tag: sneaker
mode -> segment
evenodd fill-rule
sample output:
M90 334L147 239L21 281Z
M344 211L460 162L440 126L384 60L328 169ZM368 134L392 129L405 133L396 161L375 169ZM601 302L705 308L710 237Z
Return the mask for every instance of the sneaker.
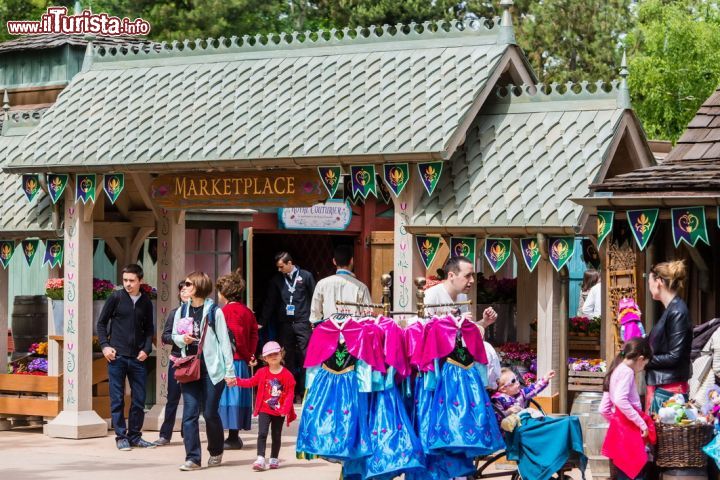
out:
M279 467L279 460L276 458L270 458L269 463L269 468L272 469L278 469Z
M155 443L149 442L141 438L135 442L134 442L130 445L134 448L147 448L151 449L156 447L157 446Z
M224 445L224 450L239 450L243 448L243 442L240 438L233 440L225 440Z
M160 437L154 442L153 443L157 446L164 446L169 444L170 442L170 440L166 438L162 437Z
M213 467L220 466L222 461L223 454L221 454L214 456L210 456L208 460L208 467Z
M178 468L182 471L189 471L198 470L202 468L201 466L189 460L183 464Z
M116 445L119 450L124 451L130 451L131 449L130 443L127 439L123 438L116 441Z
M253 470L258 471L264 471L265 469L265 461L264 457L258 456L257 460L254 462L252 466Z

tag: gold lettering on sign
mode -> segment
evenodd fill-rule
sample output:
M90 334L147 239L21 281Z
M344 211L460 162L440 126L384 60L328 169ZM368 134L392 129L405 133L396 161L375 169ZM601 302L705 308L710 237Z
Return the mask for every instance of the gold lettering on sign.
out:
M223 179L224 188L223 195L230 195L230 179Z
M276 193L279 194L285 194L286 192L284 187L282 192L278 186L278 182L282 180L286 180L286 177L279 177L275 179L274 184L274 188Z
M267 193L270 194L273 194L273 191L270 180L271 179L267 178L265 180L265 186L263 189L262 195Z
M210 196L210 194L208 190L207 189L207 183L208 183L206 179L200 179L200 193L201 195Z
M197 196L198 194L195 186L195 182L191 179L189 183L190 185L185 196L186 199L189 196Z
M295 178L293 177L287 177L287 194L295 194L295 190L294 183Z
M187 198L185 189L186 181L186 177L176 177L175 180L175 195L180 196L184 199Z
M212 182L212 191L214 196L219 196L223 195L219 188L219 184L221 180L221 179L217 178L219 179L213 179Z

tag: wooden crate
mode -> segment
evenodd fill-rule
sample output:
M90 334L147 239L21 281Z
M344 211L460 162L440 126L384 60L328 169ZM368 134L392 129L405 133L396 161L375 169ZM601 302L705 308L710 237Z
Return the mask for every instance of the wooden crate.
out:
M568 371L568 391L589 391L602 392L605 373L597 372L580 372Z

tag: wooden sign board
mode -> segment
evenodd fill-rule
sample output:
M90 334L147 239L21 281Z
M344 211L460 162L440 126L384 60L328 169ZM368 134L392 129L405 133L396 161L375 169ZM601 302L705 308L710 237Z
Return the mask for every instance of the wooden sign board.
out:
M289 207L310 206L326 199L327 194L315 170L278 170L272 171L214 173L184 173L161 175L152 182L152 197L158 206L168 209L210 208L214 207L229 208L280 207Z

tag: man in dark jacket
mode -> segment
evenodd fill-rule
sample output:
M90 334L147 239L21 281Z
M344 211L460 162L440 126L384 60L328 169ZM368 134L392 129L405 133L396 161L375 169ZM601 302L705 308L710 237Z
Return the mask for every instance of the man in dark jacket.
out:
M295 376L297 380L296 387L296 402L300 400L305 387L304 380L305 376L303 365L312 329L309 319L312 296L315 288L315 280L310 272L300 269L295 265L291 256L288 252L280 252L275 257L275 263L278 273L271 279L268 294L263 307L263 315L264 323L275 322L278 327L278 339L286 353L285 360L288 368Z
M135 264L125 266L122 271L123 289L116 291L108 298L97 322L97 333L102 352L108 362L109 390L110 395L112 423L115 430L117 449L127 451L133 447L142 448L154 448L155 444L146 441L140 437L143 423L146 391L145 386L147 374L145 362L152 350L153 324L153 310L152 303L148 295L139 291L143 273L142 268ZM124 413L125 379L130 383L132 402L129 413L127 428Z

